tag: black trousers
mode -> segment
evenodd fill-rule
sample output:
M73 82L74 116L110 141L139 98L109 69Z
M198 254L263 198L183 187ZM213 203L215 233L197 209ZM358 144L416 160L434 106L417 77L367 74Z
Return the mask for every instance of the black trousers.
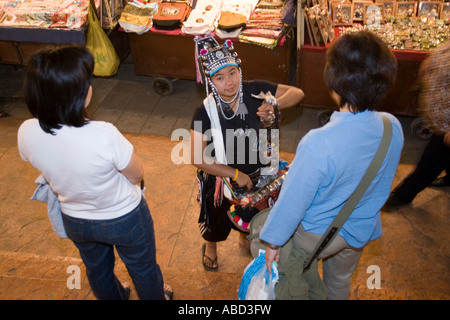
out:
M199 218L199 222L202 236L206 241L214 242L218 242L226 240L229 234L232 229L238 230L231 221L227 213L231 205L229 201L224 197L221 204L219 206L215 206L214 201L214 194L216 181L216 177L209 174L203 182L202 206Z
M444 135L433 134L422 155L421 158L414 171L406 178L393 191L399 198L406 202L411 202L416 196L416 195L427 187L445 170L446 174L445 178L447 182L450 182L450 148L444 144Z

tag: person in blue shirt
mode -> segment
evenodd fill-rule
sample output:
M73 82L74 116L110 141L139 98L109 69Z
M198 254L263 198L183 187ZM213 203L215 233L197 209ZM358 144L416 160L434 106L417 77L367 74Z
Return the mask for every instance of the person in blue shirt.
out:
M297 148L295 156L282 187L278 200L272 209L259 237L267 243L266 254L266 263L269 267L274 260L279 261L280 249L292 236L294 246L311 253L321 237L361 180L379 146L383 132L382 113L391 121L393 129L392 141L385 159L377 175L337 236L322 253L318 258L323 260L323 279L328 291L328 299L348 299L351 276L359 261L363 248L367 243L380 237L382 233L380 210L388 197L398 165L404 140L401 124L392 114L375 111L395 80L397 65L395 57L382 40L370 32L362 31L356 33L346 34L334 41L327 51L324 78L331 96L340 108L332 114L330 122L320 128L312 130L302 138Z

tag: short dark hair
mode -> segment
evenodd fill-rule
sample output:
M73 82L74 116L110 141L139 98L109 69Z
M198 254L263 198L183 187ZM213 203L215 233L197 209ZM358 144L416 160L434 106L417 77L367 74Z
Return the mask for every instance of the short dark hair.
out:
M360 112L366 110L375 110L380 104L385 95L394 83L397 69L397 61L394 55L384 42L372 32L366 31L359 32L344 34L334 41L327 50L326 57L326 62L324 72L324 79L330 91L333 90L341 97L340 106L341 107L348 103L351 107L351 112Z
M86 99L92 80L95 60L89 50L82 46L75 45L56 48L44 49L37 52L31 56L26 66L24 86L24 95L27 106L33 116L38 119L41 127L44 131L51 134L55 134L54 129L60 129L62 125L78 127L82 127L88 122L85 104Z

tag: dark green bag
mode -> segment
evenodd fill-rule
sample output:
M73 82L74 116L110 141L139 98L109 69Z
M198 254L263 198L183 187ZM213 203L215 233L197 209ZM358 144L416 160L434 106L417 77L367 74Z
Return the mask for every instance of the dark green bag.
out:
M317 259L311 263L311 268L304 272L300 266L303 266L310 255L303 250L298 250L293 247L293 241L292 238L281 248L280 259L278 263L278 270L281 278L275 287L276 296L278 300L300 299L301 300L319 300L327 298L327 290L318 272ZM250 233L247 238L250 240L250 248L253 258L257 257L260 249L265 251L266 244L260 240L259 233L265 222L270 212L270 207L256 214L251 221L249 228Z

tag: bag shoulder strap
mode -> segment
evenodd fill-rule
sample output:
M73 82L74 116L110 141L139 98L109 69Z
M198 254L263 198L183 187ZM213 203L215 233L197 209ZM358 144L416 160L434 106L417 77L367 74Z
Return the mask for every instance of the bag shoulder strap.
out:
M392 125L389 119L385 116L381 115L383 120L384 130L381 142L377 151L359 185L348 199L339 213L335 218L322 237L318 244L305 262L304 271L308 270L311 264L334 238L340 230L352 212L378 172L383 162L389 148L392 137Z

